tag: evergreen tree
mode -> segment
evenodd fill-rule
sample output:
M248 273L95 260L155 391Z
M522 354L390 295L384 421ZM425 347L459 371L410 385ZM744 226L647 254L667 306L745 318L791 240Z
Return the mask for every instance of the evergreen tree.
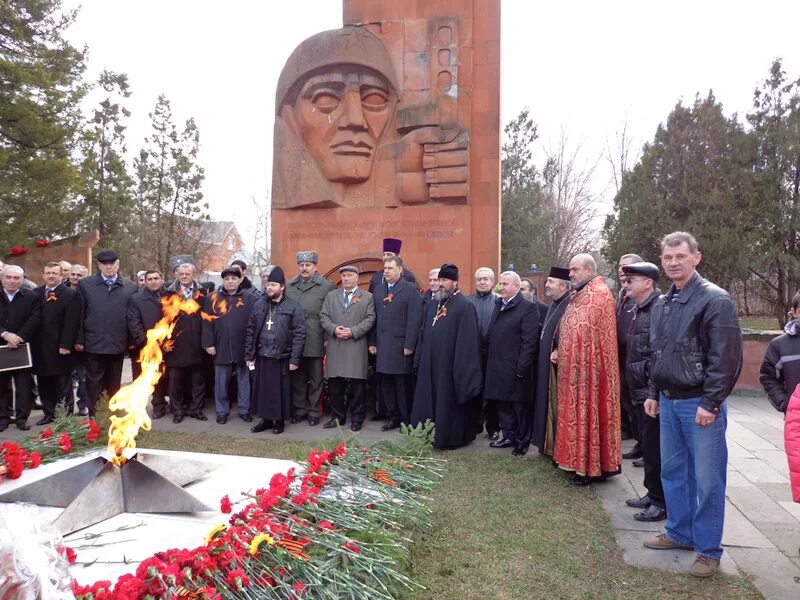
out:
M62 11L61 0L4 0L0 5L0 256L12 245L28 245L33 238L71 233L74 222L73 214L77 169L71 157L81 120L79 104L86 91L82 78L85 66L85 53L73 47L62 38L63 31L74 22L76 11Z

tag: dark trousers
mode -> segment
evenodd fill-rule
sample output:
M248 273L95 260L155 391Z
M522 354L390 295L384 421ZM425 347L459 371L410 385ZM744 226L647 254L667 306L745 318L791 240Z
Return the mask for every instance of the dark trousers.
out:
M665 506L664 494L661 477L660 430L660 421L658 417L654 418L646 415L643 404L636 407L638 412L637 419L639 427L639 443L643 453L644 465L644 485L652 503L661 507Z
M351 423L355 425L362 425L365 417L364 394L365 381L360 379L350 379L338 377L333 377L328 379L328 387L331 404L332 414L342 426L346 421L346 417L349 403L351 415ZM349 397L349 402L346 402L346 390L349 381L351 393Z
M85 371L87 394L87 407L90 416L94 416L97 401L104 389L107 393L110 400L120 388L124 358L124 354L111 355L87 353L85 359Z
M15 418L18 423L26 422L30 414L33 402L31 369L20 369L0 372L0 423L10 424L12 414L10 407L12 400L12 389L11 384L13 380L15 405Z
M518 447L527 449L531 442L531 419L532 405L526 402L493 401L496 406L500 429L503 431L503 438L511 440Z
M152 398L151 402L154 413L159 413L163 415L166 411L166 402L168 374L164 372L156 385L152 394ZM130 353L131 359L132 379L137 379L142 372L141 365L138 360L139 354L139 350Z
M39 394L45 418L54 418L56 408L59 403L64 404L66 410L71 408L71 396L67 397L65 394L68 384L71 393L71 375L67 374L61 374L59 375L37 376L39 390Z
M631 398L626 379L624 366L621 370L620 389L620 416L621 430L628 433L637 443L640 442L638 421L639 411L637 406L635 406Z
M380 387L382 399L386 408L386 416L388 421L392 421L405 423L409 423L411 404L409 397L408 375L386 374L380 374Z
M302 419L306 416L320 418L319 400L323 384L323 371L322 358L312 357L303 357L297 370L291 372L292 396L295 417Z
M205 374L203 364L184 367L171 367L167 370L168 376L168 387L171 407L174 415L195 415L203 411L205 399Z

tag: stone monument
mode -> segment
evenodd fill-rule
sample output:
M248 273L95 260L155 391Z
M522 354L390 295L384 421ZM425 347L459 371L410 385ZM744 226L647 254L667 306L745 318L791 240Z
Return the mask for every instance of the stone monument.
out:
M339 265L357 263L366 274L381 267L382 237L403 239L402 255L411 269L421 275L445 262L456 262L465 274L482 265L500 267L500 0L432 0L425 2L406 0L344 0L344 27L308 37L291 53L278 81L275 110L272 215L272 263L291 268L297 250L313 248L319 251L321 272L335 274Z

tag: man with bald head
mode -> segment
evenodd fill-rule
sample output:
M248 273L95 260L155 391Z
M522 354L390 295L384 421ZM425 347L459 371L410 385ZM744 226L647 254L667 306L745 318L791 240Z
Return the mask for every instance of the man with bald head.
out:
M564 470L573 473L572 482L581 486L621 472L621 444L619 403L620 375L617 348L614 298L602 277L598 276L595 260L588 254L578 254L569 262L569 277L574 288L573 297L561 320L559 346L553 357L558 365L558 413L553 460Z

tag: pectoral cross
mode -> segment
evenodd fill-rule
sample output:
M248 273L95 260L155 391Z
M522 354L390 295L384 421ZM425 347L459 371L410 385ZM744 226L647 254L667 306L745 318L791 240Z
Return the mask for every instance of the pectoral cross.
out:
M268 321L265 322L267 326L268 330L271 330L272 324L273 326L273 321L270 314Z

